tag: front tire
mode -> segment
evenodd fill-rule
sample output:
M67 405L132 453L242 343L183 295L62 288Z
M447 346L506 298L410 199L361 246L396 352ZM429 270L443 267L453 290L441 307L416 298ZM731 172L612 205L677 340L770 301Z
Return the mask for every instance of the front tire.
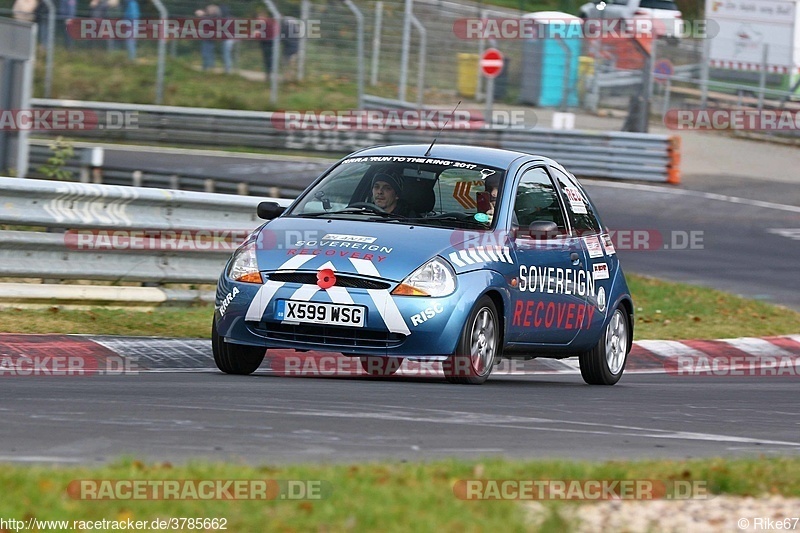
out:
M613 385L618 382L622 375L627 362L627 357L630 345L629 330L629 322L623 307L619 306L615 310L599 341L595 347L579 355L579 362L582 377L587 384L598 385Z
M225 342L223 338L218 334L215 321L212 321L212 350L215 362L219 370L227 374L244 375L249 375L259 368L265 356L266 348L240 345Z
M463 328L455 353L443 362L443 371L448 382L460 384L482 384L488 378L499 355L501 332L497 312L493 301L487 296L482 296L473 308Z
M360 360L362 368L368 375L376 377L385 377L393 375L398 371L405 358L387 357L361 356Z

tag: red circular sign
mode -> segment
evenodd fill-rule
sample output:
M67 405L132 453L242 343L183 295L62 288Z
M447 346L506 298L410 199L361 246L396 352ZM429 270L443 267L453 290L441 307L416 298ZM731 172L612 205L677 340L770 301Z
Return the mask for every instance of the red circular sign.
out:
M480 67L483 75L490 78L496 78L502 71L504 63L503 58L503 54L498 50L494 48L488 48L483 54L480 60Z

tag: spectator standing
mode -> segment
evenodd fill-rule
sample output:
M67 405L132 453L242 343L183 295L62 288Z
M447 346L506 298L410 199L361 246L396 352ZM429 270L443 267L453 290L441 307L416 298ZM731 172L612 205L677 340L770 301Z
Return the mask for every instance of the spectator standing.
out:
M211 39L202 39L201 42L202 67L204 71L212 69L215 63L216 49L216 38L212 37ZM198 10L195 14L198 18L213 19L221 17L221 11L218 5L210 4L203 10Z
M136 0L126 0L125 9L124 8L123 18L130 21L133 24L141 18L141 13L138 1ZM131 37L126 40L126 45L128 53L128 57L130 61L135 61L137 53L137 44L135 38Z
M275 28L274 19L269 18L265 11L260 10L257 15L257 19L265 22L266 30L265 32L257 36L262 53L265 73L267 76L267 81L269 81L269 77L272 70L272 51L279 32L277 28Z
M63 31L64 42L67 49L71 49L73 45L73 40L68 31L67 30L67 26L71 20L75 18L77 13L77 0L60 0L58 6L57 15L62 24L57 26L60 30L58 31Z
M44 1L39 1L34 13L34 21L38 26L38 39L40 44L46 45L48 37L49 19L49 10Z
M108 19L109 0L91 0L90 5L90 18L95 19ZM99 45L99 43L95 41L91 41L91 45L93 48Z
M221 42L221 50L223 63L226 74L231 74L233 67L233 49L236 41L232 39L226 39ZM223 20L232 18L230 10L228 6L224 4L219 6Z

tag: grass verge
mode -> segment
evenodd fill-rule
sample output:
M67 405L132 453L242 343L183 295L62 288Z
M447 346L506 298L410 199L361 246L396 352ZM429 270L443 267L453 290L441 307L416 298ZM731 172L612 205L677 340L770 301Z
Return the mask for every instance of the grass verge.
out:
M225 518L228 531L306 531L323 529L327 531L369 530L394 531L530 531L524 508L518 501L465 501L456 496L454 487L459 480L610 480L699 481L712 496L719 494L757 496L778 494L789 497L800 497L800 458L762 458L753 459L729 459L623 462L514 461L495 459L472 461L450 460L425 463L377 463L330 465L248 466L197 461L176 467L168 463L148 465L130 459L99 467L0 466L0 483L4 488L4 497L0 502L0 516L20 519L35 517L41 520L151 520L175 517ZM301 482L320 482L322 499L256 501L250 500L88 500L66 490L73 480L289 480L311 486ZM540 531L563 531L564 523L556 518L546 521ZM572 502L544 502L553 511Z
M755 301L718 291L685 284L668 282L636 275L627 276L636 307L635 340L655 339L672 340L701 338L705 339L796 334L800 328L800 312ZM186 308L161 308L151 311L120 310L99 308L88 311L70 310L53 307L44 310L12 309L4 311L4 319L0 325L0 332L13 333L64 333L209 338L212 310L211 305Z

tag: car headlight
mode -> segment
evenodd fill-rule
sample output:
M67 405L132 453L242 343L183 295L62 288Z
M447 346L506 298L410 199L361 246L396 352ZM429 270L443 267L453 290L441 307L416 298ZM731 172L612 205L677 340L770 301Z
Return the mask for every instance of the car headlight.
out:
M408 276L392 291L392 295L425 296L440 297L452 294L456 289L455 273L447 261L439 257L435 257L418 268Z
M235 253L228 270L228 276L235 281L251 283L263 284L263 280L258 267L256 256L256 242L249 242L238 249Z

